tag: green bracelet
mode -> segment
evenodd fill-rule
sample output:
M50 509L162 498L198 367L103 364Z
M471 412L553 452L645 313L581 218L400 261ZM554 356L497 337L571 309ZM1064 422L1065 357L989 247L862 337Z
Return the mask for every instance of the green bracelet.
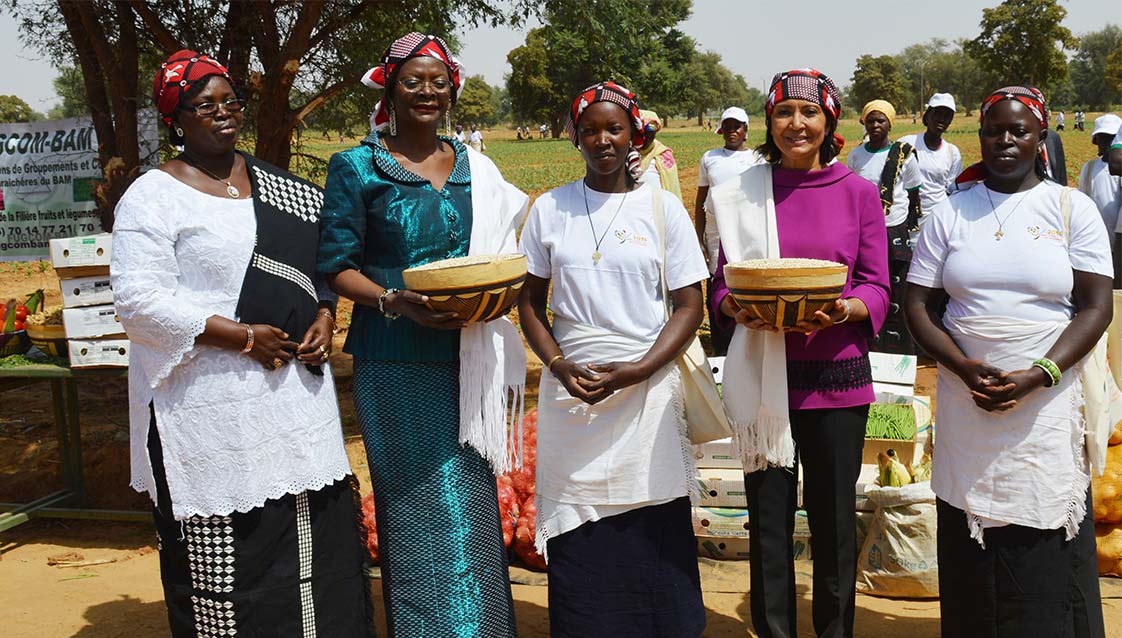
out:
M1046 372L1051 382L1046 384L1046 387L1053 387L1059 383L1062 375L1059 366L1053 361L1047 358L1042 358L1033 361L1032 366L1037 367Z

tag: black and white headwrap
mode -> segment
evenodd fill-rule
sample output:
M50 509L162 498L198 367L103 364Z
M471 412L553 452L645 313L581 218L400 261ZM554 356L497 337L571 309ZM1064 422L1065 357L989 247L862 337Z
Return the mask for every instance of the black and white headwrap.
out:
M243 153L250 181L257 227L255 246L245 277L237 307L237 315L242 322L266 324L280 328L288 334L290 340L299 341L315 320L319 302L315 278L319 239L319 222L324 192L316 185ZM319 366L307 366L313 373L323 374Z

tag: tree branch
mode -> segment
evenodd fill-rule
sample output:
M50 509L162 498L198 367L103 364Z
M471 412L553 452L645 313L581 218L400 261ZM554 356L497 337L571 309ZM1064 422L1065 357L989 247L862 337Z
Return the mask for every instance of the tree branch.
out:
M309 100L302 106L294 110L291 116L292 122L294 126L304 121L312 112L321 107L329 100L354 85L359 81L353 78L339 81L329 86L321 91Z
M128 0L128 3L136 14L140 17L152 35L158 45L169 54L173 53L184 48L182 44L161 21L144 0Z
M316 33L309 41L306 50L310 50L318 46L341 28L346 25L356 21L363 12L372 7L374 3L369 0L365 0L354 6L345 14L333 20L329 19Z

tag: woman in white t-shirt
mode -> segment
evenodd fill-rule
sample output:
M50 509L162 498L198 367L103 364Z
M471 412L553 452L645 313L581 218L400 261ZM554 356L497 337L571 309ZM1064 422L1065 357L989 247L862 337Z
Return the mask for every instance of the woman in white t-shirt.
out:
M926 128L925 133L906 136L899 141L910 143L916 151L921 177L923 182L920 190L922 213L921 224L927 214L934 209L935 205L946 200L949 192L953 190L955 178L963 171L961 155L958 147L942 138L954 119L956 106L953 97L946 93L937 93L932 96L922 117L922 121Z
M908 269L912 256L912 235L916 232L921 210L919 189L922 185L917 156L911 144L904 141L890 142L889 137L896 113L891 103L883 100L872 100L863 107L860 120L865 128L868 141L850 152L847 158L847 166L858 175L878 186L885 217L891 289L889 309L884 324L870 346L875 351L902 354L915 354L914 344L905 326L902 311Z
M696 497L696 474L686 433L679 375L673 360L693 336L702 318L701 282L709 275L687 213L679 200L668 192L637 181L639 164L634 146L643 144L641 122L634 93L609 81L585 89L573 102L567 129L587 164L584 179L548 191L536 201L520 238L529 273L519 302L520 321L527 341L545 364L540 386L536 483L538 547L548 561L551 635L555 637L613 636L697 638L705 626L691 516L691 497Z
M730 107L722 113L719 130L724 139L724 147L709 150L703 155L699 166L697 194L695 200L694 222L697 235L705 253L711 277L716 272L720 243L716 221L711 211L706 210L705 203L710 188L742 173L752 166L764 162L763 157L746 144L749 119L747 113L741 107ZM724 326L724 322L718 321L711 317L709 323L713 355L724 356L732 336L731 330ZM707 291L707 307L711 298L711 282Z
M1104 629L1097 576L1088 455L1083 438L1099 411L1087 380L1102 373L1090 353L1111 320L1111 262L1106 231L1094 203L1082 194L1046 179L1040 155L1048 119L1038 94L1025 87L1006 87L990 95L982 104L980 137L985 179L934 209L922 230L910 271L906 314L915 340L938 362L938 420L932 484L937 496L942 633L947 636L1104 636ZM937 315L943 298L950 297L942 319Z

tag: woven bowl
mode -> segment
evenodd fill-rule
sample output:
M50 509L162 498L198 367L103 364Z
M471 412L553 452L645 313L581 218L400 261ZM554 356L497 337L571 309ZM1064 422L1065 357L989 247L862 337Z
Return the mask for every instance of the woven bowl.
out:
M428 306L432 311L454 313L459 319L471 322L487 322L507 314L516 301L527 274L526 257L520 254L470 256L444 260L405 270L403 276L405 286L410 290L429 296Z
M846 283L848 271L847 265L821 260L794 258L752 260L727 264L724 271L727 286L736 303L753 317L778 327L792 327L800 321L812 319L816 311L828 311L839 297Z
M0 333L0 357L5 357L18 354L24 354L29 351L32 344L29 338L26 329L9 333Z
M26 329L32 344L45 354L55 357L66 358L68 354L68 343L63 325L45 325L27 324Z

